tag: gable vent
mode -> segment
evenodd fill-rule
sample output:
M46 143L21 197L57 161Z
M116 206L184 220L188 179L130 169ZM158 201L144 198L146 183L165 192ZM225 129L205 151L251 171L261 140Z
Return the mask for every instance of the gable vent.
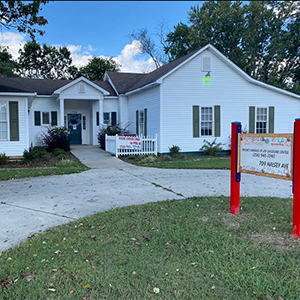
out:
M202 71L206 72L211 71L211 58L209 57L203 57L202 62Z
M79 83L78 88L78 92L81 93L85 93L85 84L83 83Z

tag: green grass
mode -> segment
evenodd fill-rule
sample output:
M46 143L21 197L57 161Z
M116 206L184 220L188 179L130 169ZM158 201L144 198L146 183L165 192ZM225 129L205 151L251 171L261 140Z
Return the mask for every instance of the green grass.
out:
M172 169L230 169L230 156L221 157L203 156L186 156L182 156L176 157L165 156L159 157L150 156L146 157L127 157L125 156L120 158L128 163L131 163L140 166L161 168Z
M34 235L20 245L1 254L0 261L1 299L199 299L285 299L300 299L300 247L299 240L292 237L292 199L268 198L241 198L241 212L238 216L229 214L229 197L202 197L183 200L166 201L114 209L81 219L77 221L51 229L44 233Z
M53 175L62 175L66 174L79 173L83 171L88 170L88 168L84 166L80 166L76 167L53 167L39 168L25 169L27 168L21 169L0 169L0 181L30 177L46 176Z

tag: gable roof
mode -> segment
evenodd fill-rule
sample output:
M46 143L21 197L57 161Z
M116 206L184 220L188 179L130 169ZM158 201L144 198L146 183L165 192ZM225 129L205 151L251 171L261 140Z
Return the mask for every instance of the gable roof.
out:
M38 95L52 95L56 91L75 81L76 80L67 80L37 79L28 78L10 77L0 77L0 93L4 92L15 93L35 93ZM107 82L101 81L91 81L91 83L108 92L110 96L116 96L115 92L111 85ZM84 80L88 81L87 79Z

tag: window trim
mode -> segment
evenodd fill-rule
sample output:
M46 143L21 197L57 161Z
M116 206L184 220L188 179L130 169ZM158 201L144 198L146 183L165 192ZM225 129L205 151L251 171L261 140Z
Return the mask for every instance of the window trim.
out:
M1 103L5 104L6 108L6 120L4 121L0 121L2 123L6 123L6 138L4 139L3 140L0 136L0 141L8 141L9 139L9 128L10 130L9 125L9 102L7 101L1 101L0 103L3 104Z
M260 134L269 133L269 107L265 106L255 106L255 132L256 134ZM265 109L266 111L266 121L258 121L257 116L258 118L258 109ZM265 122L266 124L266 132L262 132L258 133L257 130L258 130L257 123L260 122Z
M38 111L34 111L34 116L33 114L34 122L34 126L58 126L58 113L57 111L40 111L36 110ZM49 123L44 123L43 113L48 113L49 119ZM53 123L53 116L54 112L56 115L56 122L57 124L55 125L51 124ZM37 115L39 115L39 122L37 122L37 118L36 120Z

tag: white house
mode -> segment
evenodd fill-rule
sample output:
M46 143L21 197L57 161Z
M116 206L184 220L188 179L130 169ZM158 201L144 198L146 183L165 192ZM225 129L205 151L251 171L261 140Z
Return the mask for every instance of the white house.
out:
M158 134L158 153L167 153L172 145L180 146L182 152L197 152L203 144L204 139L210 141L214 139L225 144L224 149L228 148L231 122L240 121L249 132L264 133L292 133L294 120L300 116L300 96L255 80L250 77L210 44L152 72L145 74L114 72L106 72L104 81L90 81L83 77L72 80L53 80L0 77L0 152L10 156L22 155L25 149L40 144L40 135L48 126L65 125L71 129L71 144L98 144L97 135L100 127L107 124L129 125L130 132L136 134Z

